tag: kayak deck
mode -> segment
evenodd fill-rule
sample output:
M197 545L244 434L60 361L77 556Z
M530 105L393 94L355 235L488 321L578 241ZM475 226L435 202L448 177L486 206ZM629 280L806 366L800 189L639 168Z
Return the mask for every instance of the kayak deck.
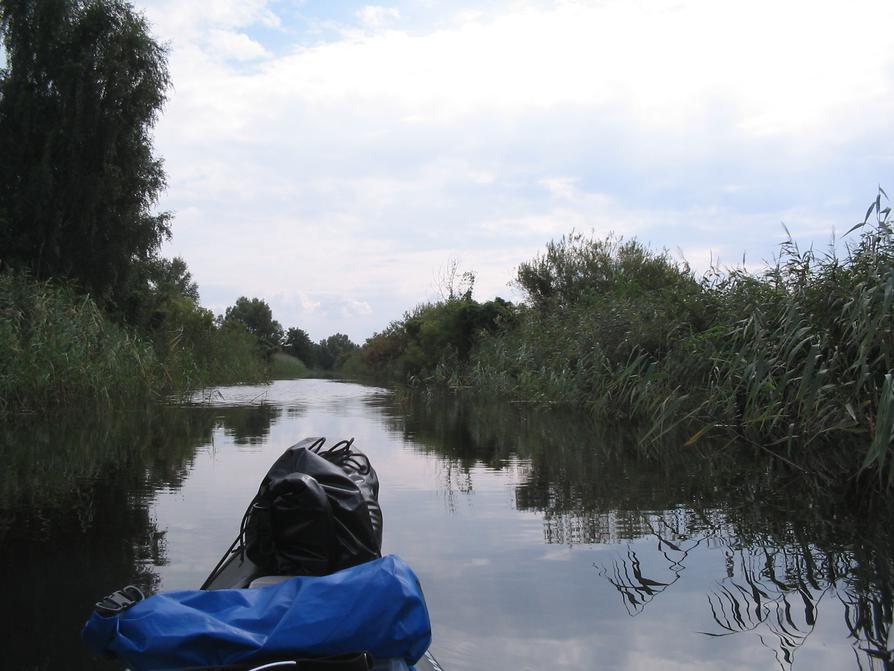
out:
M253 581L264 577L264 572L249 559L234 551L225 561L218 572L203 585L203 589L215 590L219 589L250 588ZM431 654L427 651L423 657L412 667L408 666L404 660L391 659L377 660L371 671L407 671L412 668L416 671L443 671L443 669ZM271 581L257 580L261 583L272 584ZM259 584L254 587L264 586Z

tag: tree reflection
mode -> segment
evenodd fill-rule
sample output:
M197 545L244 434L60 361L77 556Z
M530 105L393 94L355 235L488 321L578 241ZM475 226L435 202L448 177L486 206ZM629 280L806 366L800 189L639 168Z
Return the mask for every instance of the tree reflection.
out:
M56 416L50 424L45 418L23 418L5 425L0 436L0 453L5 467L0 476L0 574L7 576L2 609L6 636L17 643L4 649L4 668L39 669L93 669L102 664L88 659L77 634L97 598L127 584L136 584L149 593L159 586L155 567L166 563L164 538L148 511L158 489L180 487L198 447L210 443L215 421L214 414L198 409L160 408L114 416Z
M220 420L227 435L233 438L233 442L237 445L261 445L269 435L272 424L281 416L283 410L281 406L266 404L252 406L241 406L218 409Z

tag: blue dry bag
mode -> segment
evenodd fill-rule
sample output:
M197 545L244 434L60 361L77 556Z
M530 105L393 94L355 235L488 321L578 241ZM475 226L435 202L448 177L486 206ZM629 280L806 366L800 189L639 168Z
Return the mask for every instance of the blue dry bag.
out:
M329 656L366 650L376 658L400 658L412 665L421 658L431 641L430 621L419 581L409 566L394 554L325 576L297 576L271 586L256 589L190 590L155 594L119 614L105 617L94 612L81 633L86 644L95 654L113 654L136 671L154 671L223 666L299 657Z

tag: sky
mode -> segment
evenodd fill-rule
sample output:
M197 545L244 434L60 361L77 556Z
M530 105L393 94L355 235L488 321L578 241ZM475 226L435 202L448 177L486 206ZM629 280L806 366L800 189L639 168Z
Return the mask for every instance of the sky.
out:
M173 237L162 253L183 256L199 285L203 304L220 314L241 295L265 299L283 326L304 328L316 341L338 331L361 343L420 302L437 299L450 265L476 274L475 298L521 298L512 284L518 265L543 251L547 242L572 232L633 237L685 260L699 272L714 264L757 268L775 255L787 228L801 245L823 248L861 219L880 186L894 188L894 30L894 4L888 0L747 0L458 1L414 0L379 5L323 0L137 0L156 39L168 45L173 88L155 131L155 150L164 159L169 185L159 207L174 212Z

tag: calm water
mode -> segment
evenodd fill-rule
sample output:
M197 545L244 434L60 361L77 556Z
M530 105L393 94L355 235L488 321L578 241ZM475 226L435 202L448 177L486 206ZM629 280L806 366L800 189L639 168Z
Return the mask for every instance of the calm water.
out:
M101 418L21 419L0 428L0 569L5 580L2 669L105 669L81 650L77 632L97 598L132 581L153 590L197 587L235 535L241 515L270 464L289 445L306 436L354 437L378 470L385 521L384 550L407 559L423 580L434 626L433 652L449 671L487 669L889 669L892 569L891 519L856 513L746 462L731 463L684 454L674 463L631 459L623 434L596 431L568 416L537 413L519 407L437 397L399 399L386 390L329 380L279 381L270 386L221 388L195 406L162 408Z

